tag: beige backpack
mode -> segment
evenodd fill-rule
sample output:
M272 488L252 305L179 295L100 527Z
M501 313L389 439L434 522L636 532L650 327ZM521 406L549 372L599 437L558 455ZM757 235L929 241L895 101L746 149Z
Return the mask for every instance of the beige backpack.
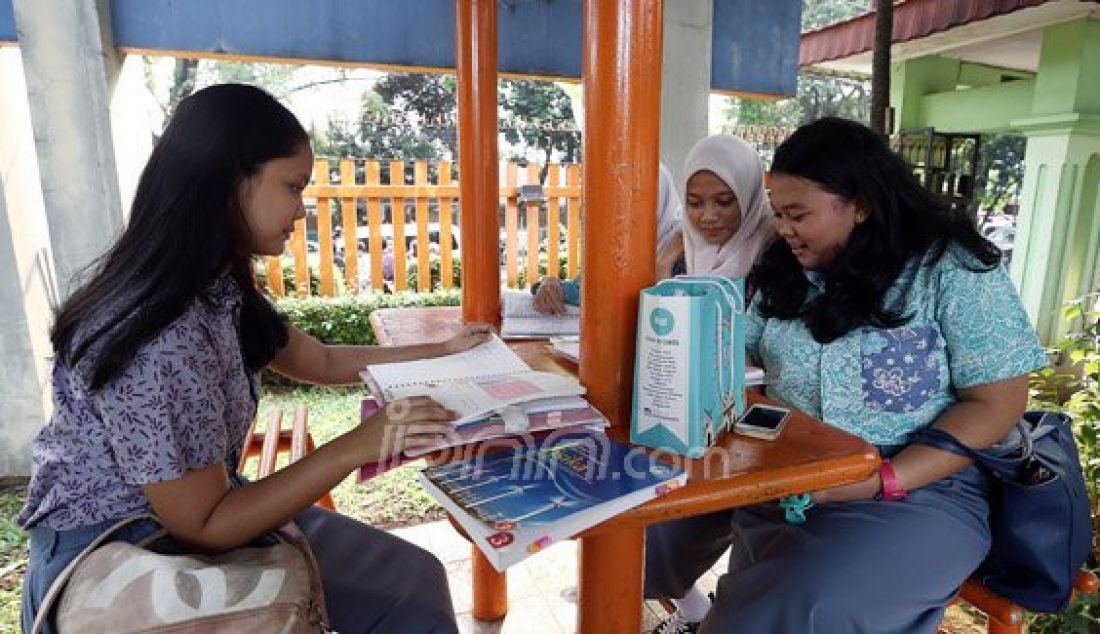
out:
M184 632L202 634L249 632L308 633L329 632L319 569L307 541L293 522L272 533L275 543L266 547L244 547L216 555L177 555L156 553L156 543L168 534L162 529L136 545L124 542L105 542L121 528L139 520L157 519L149 514L121 521L91 543L59 576L51 586L36 617L33 634L39 634L52 611L59 634L74 632Z

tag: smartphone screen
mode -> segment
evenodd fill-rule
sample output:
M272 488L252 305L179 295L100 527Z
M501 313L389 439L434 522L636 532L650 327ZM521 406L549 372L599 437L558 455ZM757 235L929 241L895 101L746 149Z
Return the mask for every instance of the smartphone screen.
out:
M778 429L788 415L788 412L780 409L766 408L755 406L750 408L738 423L740 425L753 427L770 430L774 430Z

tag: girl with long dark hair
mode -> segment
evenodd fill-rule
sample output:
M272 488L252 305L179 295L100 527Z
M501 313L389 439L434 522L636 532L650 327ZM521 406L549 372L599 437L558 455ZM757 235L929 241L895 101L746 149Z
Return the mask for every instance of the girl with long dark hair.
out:
M916 432L930 425L943 429L974 448L986 448L1004 439L1025 411L1028 373L1048 362L1015 289L999 262L1000 252L981 237L968 219L919 185L904 162L873 132L856 122L827 118L801 127L776 150L771 197L778 237L757 263L748 280L756 290L746 329L747 352L775 379L766 392L772 398L876 444L884 458L879 474L857 484L813 492L803 525L790 524L776 503L760 505L660 525L647 532L647 586L675 598L732 543L728 574L720 577L714 602L702 623L677 622L678 632L934 632L949 600L989 551L988 481L966 458L909 442Z
M436 356L472 347L486 339L488 327L472 326L447 343L392 348L324 345L288 323L258 291L251 276L253 255L280 255L297 219L304 217L302 194L312 171L313 157L307 134L292 114L265 91L244 85L219 85L204 89L182 101L143 170L126 229L96 267L93 276L60 307L52 332L54 414L33 443L34 471L19 523L30 531L30 556L23 595L23 623L28 628L49 585L82 548L119 519L153 511L176 541L201 551L223 551L244 545L294 519L312 544L321 566L331 624L340 631L455 631L453 612L442 567L427 551L311 504L356 468L441 434L454 415L429 399L412 399L399 408L382 411L293 465L248 485L235 473L246 433L256 414L260 370L268 367L296 379L319 384L353 384L366 364ZM134 542L153 530L151 523L126 528L119 537Z

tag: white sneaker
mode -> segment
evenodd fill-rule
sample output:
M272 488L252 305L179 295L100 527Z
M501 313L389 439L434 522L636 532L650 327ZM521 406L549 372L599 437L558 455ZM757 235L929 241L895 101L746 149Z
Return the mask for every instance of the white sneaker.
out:
M691 622L683 620L679 611L677 611L665 619L654 629L652 634L696 634L700 626L700 622Z

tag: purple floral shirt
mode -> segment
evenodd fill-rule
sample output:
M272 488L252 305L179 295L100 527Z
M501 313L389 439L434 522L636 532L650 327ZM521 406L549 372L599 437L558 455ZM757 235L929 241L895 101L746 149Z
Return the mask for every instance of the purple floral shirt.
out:
M151 510L141 485L177 479L190 469L204 468L223 460L230 471L235 470L246 433L255 415L258 374L246 371L239 345L238 326L241 293L235 282L225 276L215 281L182 315L140 348L128 367L96 393L88 390L83 370L94 349L72 369L59 360L54 364L52 377L54 406L53 417L32 443L34 469L27 501L17 520L26 529L42 523L55 530L66 530Z

